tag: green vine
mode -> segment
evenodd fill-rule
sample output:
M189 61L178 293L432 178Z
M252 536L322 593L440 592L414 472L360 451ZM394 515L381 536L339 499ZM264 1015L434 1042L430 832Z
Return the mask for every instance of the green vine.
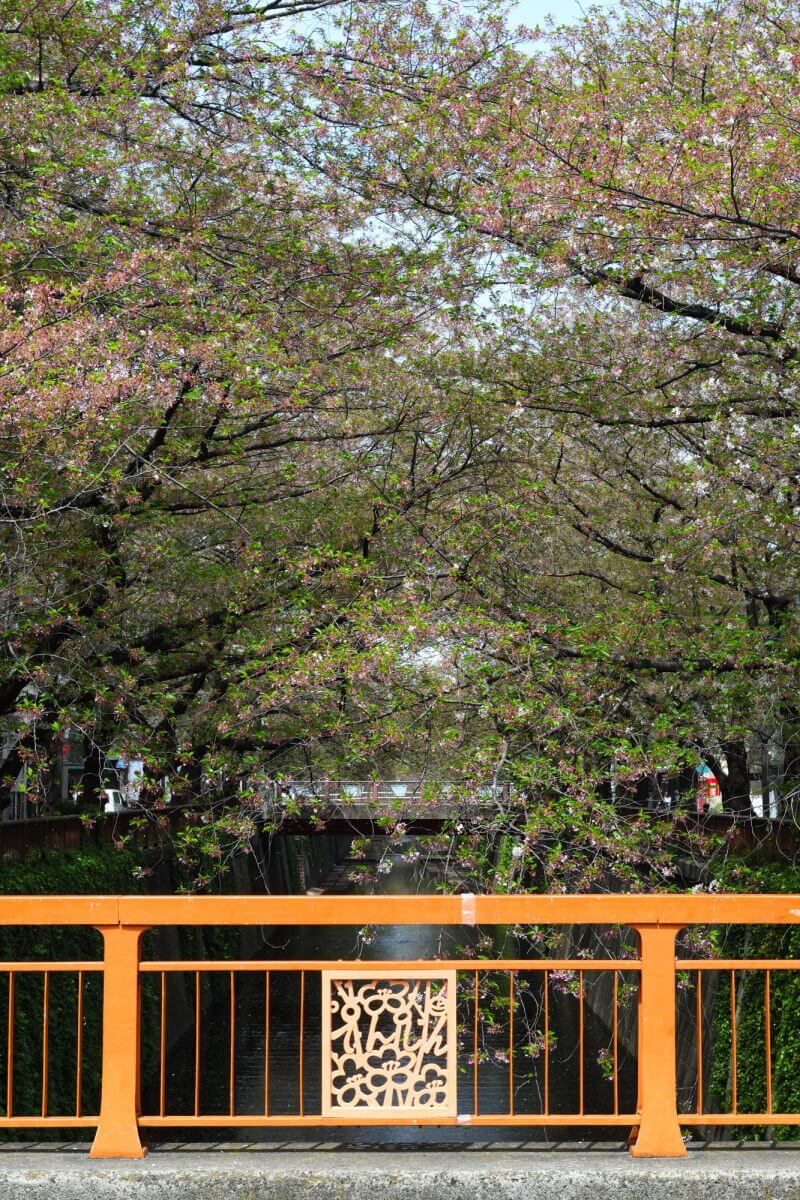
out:
M765 971L736 971L736 1110L743 1112L765 1112L767 1103ZM796 1019L800 1006L800 975L794 971L772 971L770 981L772 1109L778 1112L800 1112L800 1025ZM716 952L725 957L800 959L800 928L793 926L729 926L713 933ZM733 1093L731 1038L731 975L726 971L720 975L712 1019L712 1037L709 1110L732 1111ZM723 890L758 893L800 893L800 869L778 864L754 866L740 861L726 870L719 882ZM789 1126L763 1127L744 1126L731 1129L733 1136L760 1140L770 1137L780 1140L795 1139L797 1130Z

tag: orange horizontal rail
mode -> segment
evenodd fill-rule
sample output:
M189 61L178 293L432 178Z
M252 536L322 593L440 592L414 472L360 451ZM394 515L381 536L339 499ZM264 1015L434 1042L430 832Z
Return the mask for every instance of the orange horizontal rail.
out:
M396 1125L633 1126L637 1133L631 1152L639 1156L684 1155L683 1125L800 1124L800 1114L772 1112L771 971L798 970L800 962L784 959L676 959L676 934L689 925L764 924L790 925L800 922L800 895L669 895L393 896L142 896L0 897L0 925L94 926L104 937L103 961L0 962L0 974L7 976L6 1114L0 1117L1 1127L97 1126L93 1157L139 1157L144 1153L140 1136L142 1128L226 1126L357 1126L366 1122L359 1111L309 1112L303 1084L308 1078L309 973L357 967L359 974L397 972L399 976L462 972L471 977L461 999L469 1006L472 1048L471 1113L369 1112L369 1124ZM637 958L484 959L465 958L344 963L328 960L141 961L140 943L146 929L162 926L345 926L386 925L547 926L562 925L627 926L638 934ZM736 975L745 970L765 973L767 1113L737 1112ZM702 1112L702 979L712 970L730 974L732 1037L732 1113ZM298 1113L269 1112L270 976L300 973ZM247 1115L236 1111L236 972L264 974L264 1112ZM76 975L77 1015L76 1112L68 1117L51 1115L48 1070L50 973ZM169 1113L166 1090L167 981L177 972L195 973L194 1112ZM614 1112L585 1112L584 1045L588 976L604 972L613 974L612 1048ZM42 1069L40 1115L14 1112L14 1035L19 1001L15 982L22 973L42 973ZM213 1115L200 1112L200 1074L203 1063L202 992L205 973L228 974L228 1064L225 1081L229 1111ZM480 989L491 972L505 973L507 1112L479 1111L479 1040L482 1019ZM543 1112L515 1111L515 1050L521 1035L522 976L538 973L544 1029L540 1050L544 1073ZM570 988L578 1019L579 1104L576 1113L550 1112L549 1084L555 1072L550 1046L550 1012L557 999L556 985ZM676 976L696 979L698 1112L678 1114L676 1078ZM103 972L102 1094L99 1114L82 1112L84 983L89 972ZM160 975L160 1077L158 1112L142 1114L140 1102L141 976ZM635 974L638 1000L638 1099L635 1113L620 1112L618 984L624 972Z
M522 971L537 972L557 970L570 971L584 970L588 971L639 970L641 963L635 959L449 959L417 960L359 960L359 965L367 969L371 967L408 972L423 966L430 967L445 966L449 969L464 972ZM284 972L333 969L342 965L341 960L260 960L163 960L141 961L139 970L144 973L207 971L216 972L222 971L251 972L277 971Z
M0 1128L90 1128L98 1125L99 1119L98 1115L92 1116L15 1116L11 1118L0 1117Z
M690 1126L707 1126L772 1125L800 1125L800 1113L747 1113L737 1112L728 1113L680 1114L679 1118L681 1125Z
M313 1128L360 1127L365 1123L362 1117L339 1116L332 1118L311 1115L300 1117L295 1115L275 1116L217 1114L198 1118L179 1116L142 1116L138 1123L145 1128L168 1127L206 1127L210 1125L224 1127L309 1127ZM481 1126L560 1127L635 1126L640 1119L640 1114L513 1114L496 1113L470 1116L468 1125ZM464 1127L464 1117L424 1116L386 1116L370 1119L370 1125L381 1127L411 1126Z
M54 961L32 960L30 961L16 961L0 962L0 973L6 973L12 971L20 973L31 972L75 972L79 971L96 972L102 972L105 964L101 961L86 961L82 960L68 961Z
M696 959L690 960L676 959L676 971L682 971L689 970L693 971L746 970L795 970L800 969L800 960L770 959Z
M73 925L111 925L120 923L120 896L38 896L0 896L0 924L25 926L42 925L68 926Z
M29 896L0 897L0 924L25 925L217 925L322 925L405 924L458 925L462 924L589 925L793 924L800 922L800 895L689 894L589 895L365 896Z

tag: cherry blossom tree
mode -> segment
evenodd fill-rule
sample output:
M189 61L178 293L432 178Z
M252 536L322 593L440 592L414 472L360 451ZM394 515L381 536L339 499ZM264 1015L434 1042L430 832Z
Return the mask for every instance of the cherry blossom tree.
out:
M4 34L0 98L4 183L0 416L5 631L0 706L10 749L2 770L8 787L27 763L33 794L45 795L55 741L69 725L86 737L86 798L97 794L103 754L113 747L144 757L153 778L181 769L191 795L206 777L239 779L267 771L290 754L322 764L419 744L442 684L416 651L427 639L430 580L408 581L408 513L460 488L467 473L492 459L491 426L435 361L455 335L447 297L470 286L436 248L412 252L364 234L364 206L333 198L285 145L291 118L272 85L304 49L311 16L330 5L275 2L250 10L218 3L161 7L127 3L15 8Z
M645 772L709 762L718 774L727 808L750 811L749 766L765 764L761 787L769 793L768 749L782 753L785 797L791 800L797 781L797 372L798 304L796 159L798 23L793 7L777 3L634 2L546 33L513 32L491 5L467 19L455 8L411 9L403 20L365 9L306 66L307 89L329 121L327 142L304 143L323 176L358 190L413 245L439 241L453 258L491 262L497 281L482 297L503 351L475 352L472 375L507 417L508 469L492 478L488 495L475 496L461 526L444 528L436 549L462 587L465 654L483 661L491 686L485 699L504 731L495 742L542 785L549 777L611 771L622 786ZM487 623L498 632L506 674L485 653Z
M541 36L512 30L496 4L306 3L151 5L121 0L109 5L11 5L0 48L0 155L3 227L0 417L5 629L0 709L9 738L6 785L26 762L43 795L54 744L67 724L84 731L90 756L86 793L96 794L103 752L114 746L142 753L154 778L178 771L193 796L202 776L248 782L279 769L378 771L397 761L471 782L510 777L526 803L458 833L464 880L512 885L598 886L612 869L631 886L670 875L673 828L623 805L654 775L682 776L686 793L701 760L716 770L729 811L750 811L750 771L781 756L787 803L797 782L797 422L796 13L774 1L630 3ZM498 858L496 844L511 836L520 853Z

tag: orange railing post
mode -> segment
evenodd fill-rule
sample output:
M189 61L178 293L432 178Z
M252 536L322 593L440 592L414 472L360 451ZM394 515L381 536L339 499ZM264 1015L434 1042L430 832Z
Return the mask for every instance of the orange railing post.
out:
M640 1119L636 1140L631 1147L631 1155L639 1157L684 1157L687 1152L682 1136L677 1111L676 1049L675 948L676 935L682 927L677 925L636 925L639 936L641 971L639 1017L639 1097L638 1108Z
M97 1130L90 1154L94 1158L142 1158L145 1153L140 1137L137 1112L138 1096L140 1008L139 965L141 936L146 927L118 926L99 927L104 939L104 948L101 1106Z

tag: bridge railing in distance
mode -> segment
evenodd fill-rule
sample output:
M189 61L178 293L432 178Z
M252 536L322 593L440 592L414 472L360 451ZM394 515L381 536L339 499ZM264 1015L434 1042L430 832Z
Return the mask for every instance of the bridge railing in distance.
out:
M362 780L323 779L313 781L299 779L290 779L277 783L270 783L265 792L265 802L267 806L280 804L289 801L304 805L359 807L376 807L387 812L403 813L412 810L466 806L471 807L485 807L495 804L507 804L511 797L510 784L506 782L490 783L476 786L441 780L410 780L396 779Z
M1 1128L96 1127L92 1157L142 1157L142 1130L167 1127L190 1132L204 1127L425 1125L629 1128L634 1156L684 1156L684 1129L691 1126L800 1125L800 1113L782 1112L774 1102L772 989L776 973L798 970L798 960L677 958L676 937L686 928L728 925L795 925L800 919L800 895L641 895L263 896L0 897L0 924L12 926L90 926L100 931L104 944L103 961L0 962L5 1026ZM141 935L160 926L370 927L394 925L477 927L617 926L634 932L632 957L500 958L457 957L397 962L350 960L143 961ZM730 981L730 1111L704 1110L703 987L710 971L723 972ZM742 1051L737 1032L737 981L743 971L763 974L763 1112L739 1111L737 1080ZM72 979L75 1020L74 1073L69 1099L52 1093L50 1073L52 988ZM187 1084L177 1101L169 1093L169 985L179 973L189 978L194 999ZM695 989L696 1103L692 1112L679 1111L676 1072L676 992ZM102 976L101 1097L97 1111L85 1112L84 995L88 980ZM587 1001L601 980L607 1004L604 1101L587 1090L586 1026L598 1017ZM41 1054L34 1111L18 1112L15 1094L22 1067L17 1052L22 1020L27 1036L36 1023ZM258 1061L258 1095L241 1102L239 1000L246 993L248 1015L257 1017L259 1030L248 1034L248 1070ZM570 1107L554 1097L568 1057L576 1077L576 1103ZM32 976L39 980L37 1007L20 1010L20 989ZM568 1002L577 1029L566 1047L559 1006ZM157 1010L148 1024L149 1049L143 1051L143 1000ZM210 1015L201 1000L213 976L217 1000ZM635 997L635 1012L621 1019L622 994ZM486 1097L487 1047L491 1052L492 1089ZM220 1013L219 986L225 980L227 1015ZM633 1036L635 1055L625 1044Z

